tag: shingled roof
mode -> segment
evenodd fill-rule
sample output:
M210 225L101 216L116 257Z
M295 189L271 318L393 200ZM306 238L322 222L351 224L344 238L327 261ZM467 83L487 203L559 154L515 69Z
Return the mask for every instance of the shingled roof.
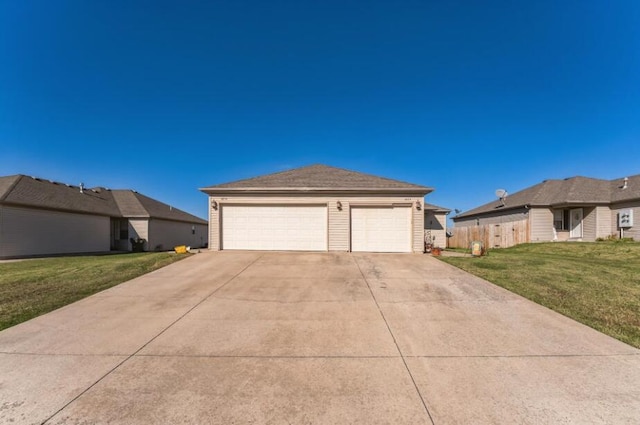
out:
M114 190L98 187L91 189L85 188L81 191L79 186L69 185L39 178L22 175L0 177L0 204L7 204L37 208L125 218L156 218L202 224L207 224L204 220L185 212L131 190Z
M433 190L432 188L405 182L320 164L317 164L247 179L207 187L200 189L206 193L267 192L373 192L412 193L425 195Z
M132 194L148 217L177 221L200 223L201 224L207 224L208 222L181 210L153 199L137 192L129 191L118 191L113 191L115 195L121 192L128 192ZM119 204L124 217L131 217L139 210L126 210L120 202Z
M452 210L432 204L430 204L425 202L424 205L424 210L427 211L431 211L439 213L448 213Z
M535 207L558 207L574 205L603 205L640 199L640 174L628 178L627 187L623 189L623 179L606 180L577 176L561 180L546 180L538 184L509 195L502 201L496 200L453 217L453 220L518 208L526 206Z
M111 216L120 216L120 212L111 194L105 190L96 190L84 189L82 194L78 186L69 185L39 178L20 175L1 177L1 181L11 181L10 185L0 183L0 203L12 204L30 207Z

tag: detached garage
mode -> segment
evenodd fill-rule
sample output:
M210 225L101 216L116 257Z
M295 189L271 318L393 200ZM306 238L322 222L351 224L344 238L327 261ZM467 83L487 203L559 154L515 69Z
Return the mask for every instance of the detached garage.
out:
M213 250L263 250L393 252L422 252L424 224L423 197L433 189L427 187L323 165L314 165L263 176L201 188L209 197L209 247Z

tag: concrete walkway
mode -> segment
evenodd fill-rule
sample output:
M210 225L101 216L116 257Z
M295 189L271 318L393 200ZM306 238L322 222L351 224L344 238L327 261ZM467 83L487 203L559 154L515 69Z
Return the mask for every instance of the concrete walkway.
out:
M95 424L112 423L135 424L183 423L243 424L636 424L640 422L640 351L425 255L224 252L199 254L0 333L0 423Z

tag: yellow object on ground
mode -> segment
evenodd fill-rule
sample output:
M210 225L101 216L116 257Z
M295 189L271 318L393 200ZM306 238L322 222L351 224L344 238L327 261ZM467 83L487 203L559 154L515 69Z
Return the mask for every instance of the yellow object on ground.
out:
M177 254L183 254L187 252L187 248L185 245L181 245L179 246L175 246L174 249Z

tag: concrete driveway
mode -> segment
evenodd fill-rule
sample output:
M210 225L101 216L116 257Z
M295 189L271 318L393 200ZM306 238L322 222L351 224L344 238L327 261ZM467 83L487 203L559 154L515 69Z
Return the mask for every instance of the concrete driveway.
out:
M94 424L113 423L139 424L180 423L241 424L619 424L640 423L640 351L425 255L224 252L199 254L0 333L0 423Z

